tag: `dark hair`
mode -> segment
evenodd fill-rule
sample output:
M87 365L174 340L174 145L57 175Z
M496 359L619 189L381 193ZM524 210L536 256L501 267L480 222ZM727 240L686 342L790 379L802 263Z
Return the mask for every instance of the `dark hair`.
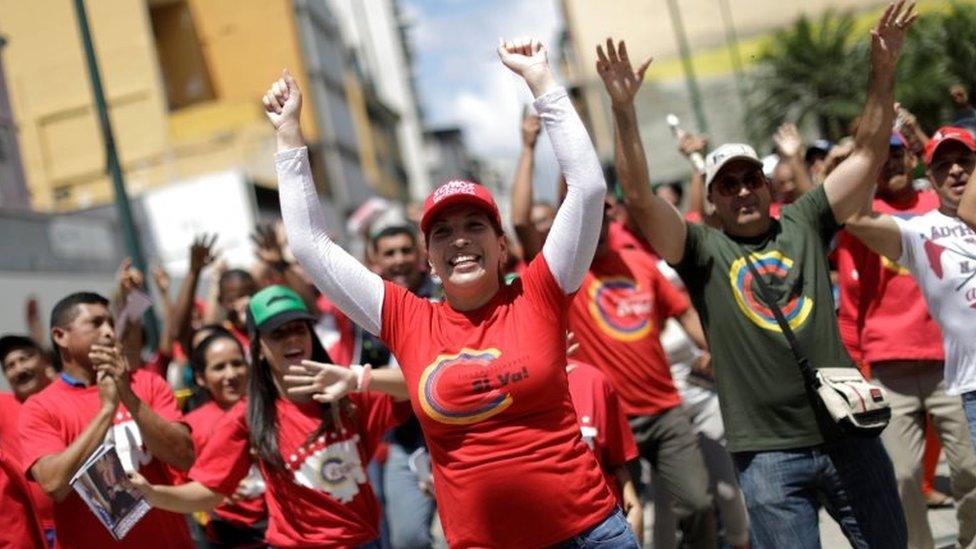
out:
M210 346L214 343L221 340L228 339L232 341L238 349L243 357L245 355L244 350L239 341L227 330L222 329L219 331L215 330L204 338L198 345L194 347L190 355L190 365L194 376L203 376L206 369L206 353Z
M50 326L52 329L56 327L63 328L67 326L76 319L79 313L78 308L81 305L102 305L109 308L109 300L98 293L87 291L71 293L57 302L53 308L50 319ZM52 335L51 340L53 352L53 356L55 359L55 367L60 371L61 367L60 350Z
M261 357L260 342L260 333L256 328L251 311L247 311L247 323L250 340L250 353L252 366L250 370L247 405L247 422L249 429L250 443L259 458L274 469L282 470L286 467L278 446L278 424L276 402L280 395L275 385L270 365ZM312 342L312 350L311 359L318 362L333 363L332 359L322 345L315 333L310 322L305 322ZM331 413L331 405L321 404L322 422L317 430L308 437L309 441L314 440L332 426ZM340 404L340 411L355 419L348 400L344 398Z
M237 281L250 284L257 285L256 281L250 273L243 269L236 268L234 269L230 269L222 273L218 281L218 289L222 290L223 286L228 282Z
M206 339L211 335L219 333L219 334L234 337L231 331L229 330L223 325L219 323L213 323L209 324L206 324L195 330L191 333L187 339L190 354L196 347L191 344L196 335L202 332L209 332L205 338ZM203 339L199 342L202 343Z
M404 235L408 236L415 247L417 246L417 237L415 231L410 227L403 225L392 225L384 228L371 238L372 249L374 253L378 251L378 243L381 239L399 235Z
M683 199L684 193L684 187L680 181L671 181L658 183L652 185L652 191L656 193L658 189L666 187L669 188L677 195L679 202Z
M34 350L43 354L43 350L38 343L31 338L27 336L9 334L0 337L0 363L2 363L10 353L19 350Z

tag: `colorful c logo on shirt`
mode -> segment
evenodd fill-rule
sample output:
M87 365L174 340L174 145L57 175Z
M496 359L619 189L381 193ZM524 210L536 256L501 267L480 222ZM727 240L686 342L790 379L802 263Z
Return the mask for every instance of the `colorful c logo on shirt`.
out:
M511 395L496 389L480 392L472 390L473 382L477 379L466 375L472 373L473 368L488 366L500 356L501 352L496 349L474 350L465 348L456 354L442 354L424 369L419 381L418 393L421 407L427 415L438 422L455 425L466 425L480 422L500 413L509 407L513 402ZM455 392L459 396L452 399L446 391ZM460 400L464 402L450 402Z
M601 279L593 279L587 291L589 298L588 308L591 316L604 333L617 340L628 342L639 340L647 336L652 330L650 295L646 292L639 292L639 287L633 280L623 277L609 277Z
M739 258L730 266L730 281L736 301L741 311L752 321L761 328L776 332L782 332L772 311L761 298L758 289L754 290L753 277L744 258ZM759 254L752 254L754 264L761 275L771 275L776 278L785 278L794 264L793 260L785 256L778 250ZM797 330L808 318L813 307L813 299L803 295L793 295L781 310L791 329Z

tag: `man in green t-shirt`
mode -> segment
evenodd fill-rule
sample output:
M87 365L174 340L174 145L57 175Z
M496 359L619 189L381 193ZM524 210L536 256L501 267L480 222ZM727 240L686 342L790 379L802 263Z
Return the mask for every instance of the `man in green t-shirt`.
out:
M907 533L891 463L879 439L847 438L835 427L812 393L805 388L798 366L770 308L764 302L744 258L748 252L814 367L854 367L839 338L826 255L832 236L872 193L872 183L886 157L894 114L894 72L908 26L915 20L914 5L901 0L884 12L872 34L868 97L850 156L829 175L823 184L781 210L780 220L770 217L771 187L751 146L738 144L721 146L706 157L706 190L722 229L687 223L673 206L651 193L645 156L637 127L633 98L641 83L622 47L596 63L611 98L616 130L616 164L629 211L654 249L680 272L700 316L710 348L729 448L733 453L750 517L751 540L756 547L819 547L818 508L822 500L854 547L906 547Z

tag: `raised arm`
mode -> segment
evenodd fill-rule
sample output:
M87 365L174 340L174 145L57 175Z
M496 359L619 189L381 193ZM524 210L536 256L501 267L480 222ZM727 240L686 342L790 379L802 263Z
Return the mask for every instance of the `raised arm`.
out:
M511 190L512 208L512 224L522 246L523 254L526 261L530 261L542 248L543 238L535 228L531 220L531 213L533 202L533 177L535 148L541 128L540 118L526 108L522 116L521 127L522 147Z
M628 210L649 243L668 263L677 263L683 258L687 229L680 212L667 202L653 194L651 188L647 162L639 132L634 104L634 98L643 81L644 74L653 59L647 59L635 72L630 62L625 44L622 40L616 47L611 39L607 39L606 53L601 45L597 46L597 72L601 77L610 97L615 125L615 166Z
M160 294L163 320L163 324L158 345L158 352L167 357L173 357L173 347L175 326L174 325L174 305L169 295L171 282L171 279L168 273L162 265L155 265L152 272L155 282ZM165 371L162 375L165 377Z
M179 342L187 356L191 354L192 311L199 281L203 268L212 263L216 258L214 247L217 236L202 234L195 237L189 248L189 268L186 276L183 280L173 310L173 323L177 341Z
M553 275L562 290L568 294L576 291L580 286L595 253L600 227L594 220L601 217L606 185L598 158L588 135L565 90L556 85L548 63L547 50L536 39L500 43L497 51L502 63L525 80L535 98L535 108L542 120L554 150L558 164L567 184L566 196L557 213L542 251Z
M798 196L805 194L814 188L814 184L806 167L803 156L803 142L795 123L784 123L778 129L773 138L780 156L781 161L786 162L790 167L794 175L794 179Z
M295 79L285 71L280 79L275 81L263 99L266 113L276 131L277 143L276 166L283 220L292 252L324 295L354 322L376 336L380 332L384 288L382 279L372 272L346 252L329 237L308 161L308 154L300 126L301 94Z
M871 34L871 63L868 96L855 137L854 150L824 181L824 189L837 223L843 223L858 212L866 201L871 199L877 174L888 155L889 141L894 118L894 75L897 62L901 54L907 29L916 18L913 2L906 4L905 0L900 0L886 9Z

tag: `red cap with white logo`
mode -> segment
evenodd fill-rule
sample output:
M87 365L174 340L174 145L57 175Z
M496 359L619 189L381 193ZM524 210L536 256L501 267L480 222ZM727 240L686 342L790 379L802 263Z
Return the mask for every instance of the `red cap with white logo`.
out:
M924 148L924 160L927 165L931 165L934 156L937 149L944 143L950 141L960 142L972 151L976 152L976 141L971 133L965 129L957 127L945 126L938 129L932 136Z
M426 234L436 217L449 207L461 204L469 205L484 210L496 228L500 231L502 226L499 210L490 191L482 185L472 182L460 180L452 180L435 189L425 200L420 223L421 230Z

